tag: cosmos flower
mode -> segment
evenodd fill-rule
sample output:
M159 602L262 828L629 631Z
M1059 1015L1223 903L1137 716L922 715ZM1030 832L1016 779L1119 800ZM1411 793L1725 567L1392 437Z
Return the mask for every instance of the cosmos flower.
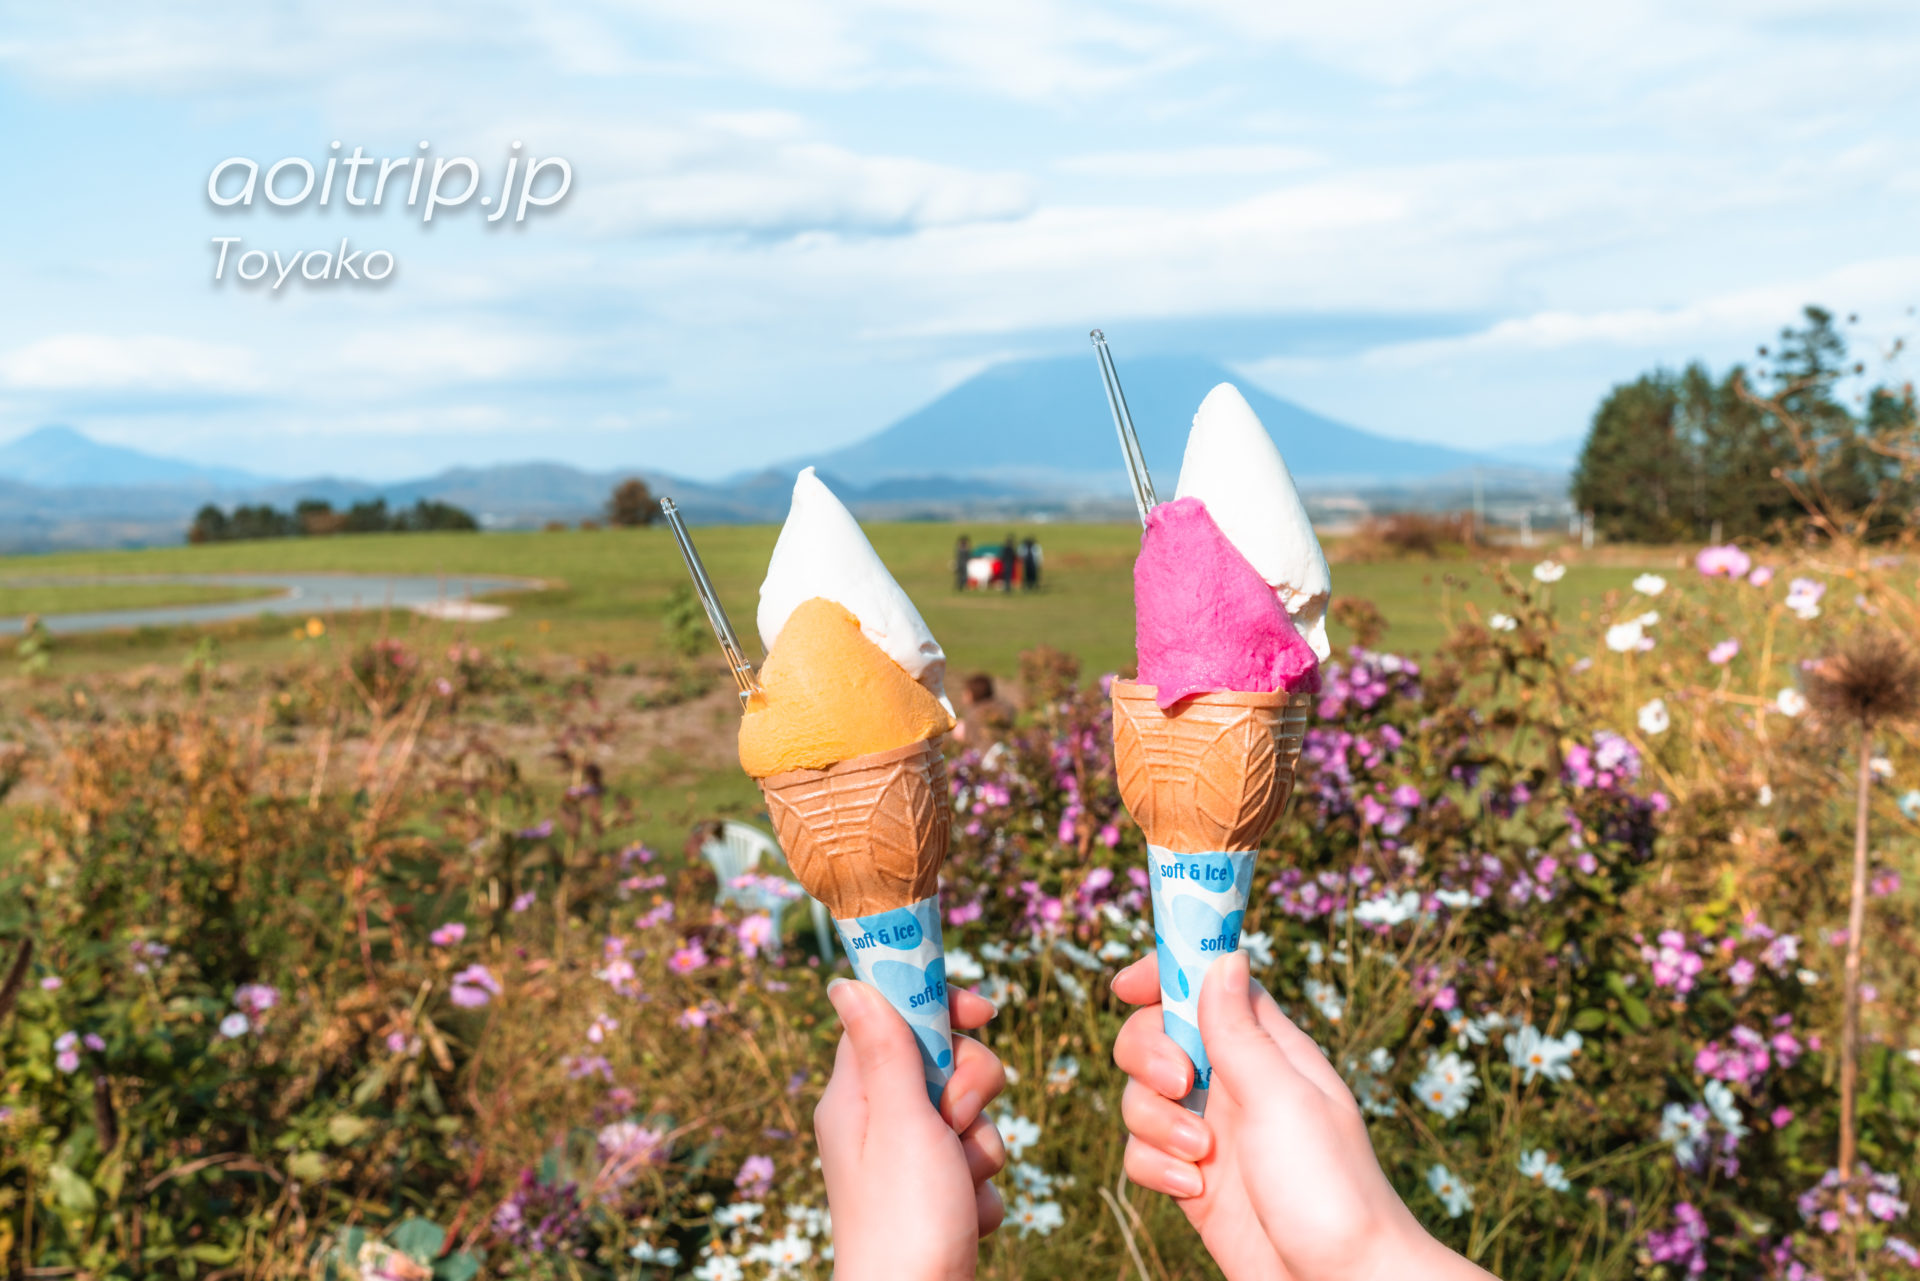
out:
M450 996L454 1004L462 1008L480 1008L488 1004L492 997L500 994L502 990L500 983L485 965L474 964L453 975Z
M1473 1191L1465 1182L1457 1178L1445 1165L1435 1163L1427 1172L1427 1182L1430 1189L1440 1200L1450 1218L1459 1218L1473 1207Z

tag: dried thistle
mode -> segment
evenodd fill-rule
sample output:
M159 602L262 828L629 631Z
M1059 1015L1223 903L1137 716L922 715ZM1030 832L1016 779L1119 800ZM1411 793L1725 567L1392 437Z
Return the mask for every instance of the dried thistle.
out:
M1911 719L1920 711L1920 660L1899 636L1883 631L1862 631L1815 664L1804 677L1804 691L1812 707L1830 724L1872 725Z

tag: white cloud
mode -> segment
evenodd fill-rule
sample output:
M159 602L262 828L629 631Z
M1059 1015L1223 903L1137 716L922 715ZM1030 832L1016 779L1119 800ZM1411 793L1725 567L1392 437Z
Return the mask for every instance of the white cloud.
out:
M1178 149L1103 152L1065 158L1054 166L1063 173L1142 180L1185 178L1266 176L1312 168L1324 163L1324 157L1312 148L1272 144L1197 145Z
M460 382L486 382L546 373L559 375L591 355L591 345L575 340L566 341L526 330L485 329L454 323L436 323L357 331L340 343L334 368L349 381L365 377L385 386L429 387Z
M0 384L21 390L86 392L99 390L172 392L185 391L241 392L259 388L264 383L251 352L242 348L183 338L153 335L127 336L68 334L35 341L0 355Z
M582 193L579 214L594 229L654 233L694 232L790 235L810 231L893 234L923 228L1020 217L1034 205L1033 185L1020 174L969 171L908 157L862 155L824 142L708 133L704 147L693 134L635 176L608 181Z
M1920 292L1920 256L1903 256L1856 263L1828 272L1710 296L1689 304L1663 308L1640 307L1590 311L1550 310L1502 320L1477 333L1455 338L1423 340L1379 348L1362 358L1376 365L1425 365L1451 361L1467 355L1526 354L1589 346L1697 353L1732 343L1748 348L1769 338L1781 325L1797 320L1803 305L1825 303L1865 314L1867 341L1903 331L1902 311Z

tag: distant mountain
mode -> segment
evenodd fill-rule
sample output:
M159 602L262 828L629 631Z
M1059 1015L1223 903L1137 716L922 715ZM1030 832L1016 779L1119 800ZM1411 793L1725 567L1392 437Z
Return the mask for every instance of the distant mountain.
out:
M863 486L910 477L991 478L1029 489L1116 493L1127 485L1094 354L1084 356L1025 360L992 366L865 441L775 469L788 474L809 462ZM1146 356L1120 362L1119 375L1149 466L1161 490L1172 491L1194 413L1207 392L1223 381L1239 387L1281 448L1296 479L1307 485L1414 481L1497 463L1486 455L1379 435L1340 423L1268 393L1217 363L1192 356Z
M231 468L207 467L94 440L68 426L50 424L0 446L0 479L47 487L83 486L128 487L164 486L228 489L261 484L263 478Z
M1513 443L1492 447L1490 451L1499 459L1515 464L1562 473L1571 473L1585 444L1585 435L1574 434L1534 443Z

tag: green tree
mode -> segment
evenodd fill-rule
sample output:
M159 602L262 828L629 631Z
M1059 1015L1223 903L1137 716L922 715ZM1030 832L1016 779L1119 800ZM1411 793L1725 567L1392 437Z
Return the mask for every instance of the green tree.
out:
M189 543L197 544L224 541L231 537L228 518L218 506L206 503L196 514L187 533Z
M1698 463L1683 412L1682 386L1697 373L1697 366L1680 377L1662 369L1613 388L1596 413L1572 481L1572 496L1581 509L1593 512L1597 530L1607 538L1665 541L1685 536L1695 524L1699 504Z
M635 477L621 482L613 491L607 505L607 518L610 525L617 527L644 527L660 517L659 508L645 480Z

